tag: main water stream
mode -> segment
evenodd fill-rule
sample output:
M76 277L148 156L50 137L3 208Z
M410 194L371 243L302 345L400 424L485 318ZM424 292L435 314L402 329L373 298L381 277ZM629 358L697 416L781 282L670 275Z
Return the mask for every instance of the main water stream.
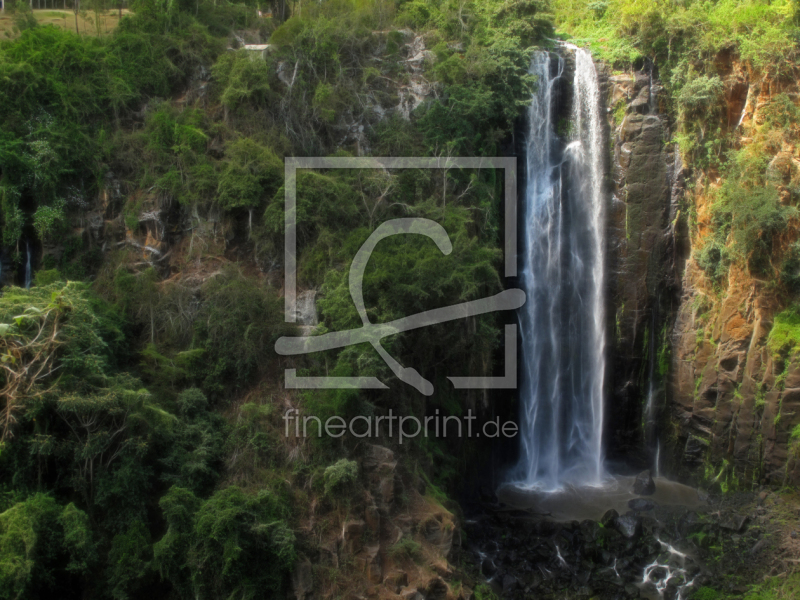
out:
M536 51L529 68L537 83L529 108L526 147L525 190L521 208L523 219L520 284L529 299L519 313L521 337L520 418L521 455L506 484L496 491L499 502L475 522L474 535L489 542L474 549L482 571L502 597L523 597L538 588L570 590L578 596L595 594L590 585L620 593L673 600L685 599L699 569L689 556L655 534L663 527L656 516L659 511L699 510L704 502L695 489L658 477L644 499L634 484L635 477L608 474L603 459L605 344L605 213L604 166L608 146L605 142L599 78L590 53L565 43L557 52ZM654 342L650 346L650 386L645 415L650 443L658 438L655 431ZM497 523L514 525L497 541Z
M602 178L603 142L598 78L590 53L572 46L567 50L574 56L572 112L567 126L557 124L558 85L565 74L565 57L544 51L535 53L530 70L538 82L528 114L527 153L521 283L529 299L519 315L522 336L521 421L522 457L514 476L519 486L556 491L566 484L598 486L605 477L602 453L604 350L605 343L603 294L604 264L604 221Z

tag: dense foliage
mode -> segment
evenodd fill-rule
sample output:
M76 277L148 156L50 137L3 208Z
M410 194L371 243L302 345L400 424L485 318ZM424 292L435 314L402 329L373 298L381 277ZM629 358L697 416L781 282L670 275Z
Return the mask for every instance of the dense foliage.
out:
M270 4L273 19L258 19L253 2L138 0L111 35L80 35L38 22L21 4L14 38L0 43L0 266L21 272L33 256L34 282L30 290L3 286L0 298L0 426L0 598L69 597L133 598L151 594L175 598L282 597L302 542L295 529L312 492L326 508L345 511L360 482L358 465L329 444L312 445L310 456L299 455L279 436L281 403L272 395L277 364L273 342L288 331L273 272L282 262L285 156L338 155L493 156L505 152L535 82L528 76L529 48L552 33L547 5L539 0L473 2L385 0L327 0L306 5ZM347 285L347 269L355 251L378 224L393 217L420 216L442 223L454 246L445 258L430 241L413 235L380 243L365 272L364 293L370 319L379 322L499 292L501 177L491 169L381 172L377 170L302 171L298 178L299 276L301 287L319 289L320 331L358 325ZM445 375L491 372L499 340L494 316L386 339L386 350L436 383L437 392L426 406L400 384L392 397L348 390L303 395L302 406L320 416L353 412L462 410ZM297 363L302 372L393 376L370 346L317 355ZM427 440L409 448L423 466L437 463L437 483L453 481L455 457L439 441ZM431 86L426 98L405 115L397 108L415 77ZM268 38L272 46L261 56L237 49L242 42Z

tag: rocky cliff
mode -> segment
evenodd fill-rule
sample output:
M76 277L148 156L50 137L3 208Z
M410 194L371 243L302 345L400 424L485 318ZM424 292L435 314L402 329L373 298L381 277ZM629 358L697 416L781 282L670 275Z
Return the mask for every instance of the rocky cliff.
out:
M599 65L604 74L610 156L609 168L610 207L608 213L607 255L608 289L606 318L609 344L607 382L606 449L609 459L647 467L654 466L655 434L652 426L656 416L655 409L663 398L662 374L658 362L659 353L663 356L665 324L675 303L677 259L675 223L681 191L682 171L671 136L671 123L664 110L663 89L649 64L646 69L625 73L615 73Z
M608 327L613 333L610 351L607 449L611 460L640 456L640 462L656 468L656 454L660 452L662 472L696 483L725 489L797 482L799 475L792 431L800 422L800 366L791 345L769 343L774 317L791 304L792 296L778 272L786 262L790 245L796 238L794 222L770 242L769 276L731 260L724 277L714 277L701 267L701 251L722 226L714 217L715 193L725 184L726 174L717 167L701 165L679 151L670 114L675 112L652 67L646 64L642 70L629 73L606 72L606 100L609 116L611 210L609 214L609 255ZM785 132L782 139L763 142L771 134L767 126L777 104L788 98L797 103L796 83L768 77L748 67L729 53L721 53L714 64L724 87L720 101L725 105L712 116L734 152L759 142L783 206L792 206L799 152L791 140L796 131Z

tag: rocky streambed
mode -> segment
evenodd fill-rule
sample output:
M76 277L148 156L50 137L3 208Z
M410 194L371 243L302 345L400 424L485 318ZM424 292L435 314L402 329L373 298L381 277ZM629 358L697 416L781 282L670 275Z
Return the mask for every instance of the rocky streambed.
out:
M700 492L694 505L660 504L654 496L633 498L626 502L627 510L609 509L599 518L567 519L536 507L518 508L501 501L502 489L498 498L473 506L467 517L465 550L477 579L482 579L500 598L594 598L611 599L634 598L682 600L706 585L732 596L745 594L751 584L762 580L765 575L779 575L792 569L797 549L799 504L795 495L770 492L708 496Z

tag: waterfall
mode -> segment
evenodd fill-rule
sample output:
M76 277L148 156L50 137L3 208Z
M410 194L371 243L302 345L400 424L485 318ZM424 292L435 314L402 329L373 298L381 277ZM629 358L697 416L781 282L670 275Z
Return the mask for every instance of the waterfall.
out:
M567 131L556 131L558 83L565 73L565 59L546 52L535 52L529 72L537 77L537 87L529 107L523 242L520 283L529 298L519 315L522 344L522 372L520 392L522 453L518 471L519 484L551 491L568 485L600 485L604 478L602 450L604 354L605 336L604 331L603 280L604 276L603 141L597 73L589 52L569 46L574 58L572 113Z
M26 241L26 262L24 278L24 285L25 289L29 289L31 284L31 254L30 245L29 241Z
M644 414L644 429L645 443L653 458L653 464L651 468L654 474L658 475L658 463L660 450L656 420L657 414L657 405L656 368L658 348L657 342L659 297L656 295L651 315L651 325L649 330L648 349L648 390Z

